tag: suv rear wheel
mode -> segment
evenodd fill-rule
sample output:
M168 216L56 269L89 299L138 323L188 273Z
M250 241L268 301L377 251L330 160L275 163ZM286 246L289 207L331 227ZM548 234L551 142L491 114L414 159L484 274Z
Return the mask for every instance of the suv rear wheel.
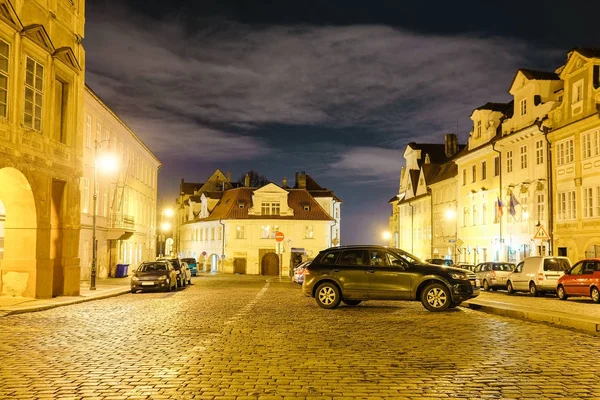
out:
M341 298L339 290L335 284L329 282L325 282L318 287L315 293L315 298L317 303L321 308L330 309L334 309L340 304Z
M421 294L421 301L423 306L428 310L434 312L445 311L450 305L452 300L449 289L445 285L437 283L433 283L425 287Z

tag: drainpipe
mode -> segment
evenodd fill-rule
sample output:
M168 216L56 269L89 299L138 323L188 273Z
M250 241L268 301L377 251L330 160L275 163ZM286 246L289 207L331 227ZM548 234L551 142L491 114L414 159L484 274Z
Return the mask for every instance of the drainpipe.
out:
M224 259L222 256L226 253L224 252L225 246L225 224L221 222L223 221L220 218L218 223L222 225L222 243L221 262L221 272L224 272Z
M433 197L431 188L427 188L427 190L430 196L430 227L431 231L430 238L430 248L431 246L430 253L430 258L432 259L434 258L434 254L433 233L433 214L434 216L433 209Z
M552 170L552 156L551 143L548 138L549 128L542 126L543 127L538 126L538 128L543 134L547 144L547 186L547 191L548 199L545 201L548 205L548 224L549 246L549 255L552 256L554 252L553 227L553 203ZM542 125L543 120L540 124Z
M332 200L333 208L333 218L334 222L332 226L331 224L330 231L330 246L328 247L333 247L333 242L332 244L334 228L337 224L337 220L335 216L335 208L336 200L334 199ZM340 245L340 243L337 244Z
M492 150L497 153L498 153L499 157L499 186L500 190L499 199L502 200L502 156L501 158L502 153L498 150L495 149L495 146L496 142L492 142ZM499 234L500 248L503 250L504 248L503 244L502 231L502 217L500 217L499 220ZM504 258L502 257L501 257L500 261ZM501 252L504 253L503 251Z
M414 206L408 200L408 206L411 207L411 254L415 255L414 254Z

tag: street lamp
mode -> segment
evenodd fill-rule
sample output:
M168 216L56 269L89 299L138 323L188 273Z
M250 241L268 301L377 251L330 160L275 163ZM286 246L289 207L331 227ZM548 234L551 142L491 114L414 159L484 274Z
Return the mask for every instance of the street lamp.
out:
M382 237L385 241L389 241L391 238L391 233L387 230L382 233Z
M456 258L457 256L457 245L456 243L458 239L457 236L457 229L458 227L456 219L457 215L456 210L453 208L448 208L445 213L446 220L450 221L454 221L454 226L455 230L454 235L454 247L453 262L457 262Z
M174 215L174 211L170 208L165 209L161 209L161 222L160 226L161 234L159 238L159 257L165 256L166 250L166 234L172 227L171 222L165 221L165 217L170 218Z
M96 227L97 209L97 199L98 195L97 186L97 171L99 166L103 172L110 173L116 171L118 166L116 159L111 153L104 153L99 156L98 153L98 149L103 142L109 142L109 140L100 140L102 141L94 140L94 165L93 188L93 209L92 214L93 218L92 233L92 243L93 247L91 275L90 280L90 290L96 290L97 251Z

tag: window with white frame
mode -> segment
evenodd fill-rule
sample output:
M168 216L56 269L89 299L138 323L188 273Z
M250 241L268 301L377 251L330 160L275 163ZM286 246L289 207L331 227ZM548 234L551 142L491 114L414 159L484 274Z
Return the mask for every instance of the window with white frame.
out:
M520 115L522 116L526 114L527 112L527 101L526 99L522 99L520 102Z
M261 214L264 215L279 215L280 213L280 203L278 202L263 202L261 206Z
M482 224L485 225L487 224L487 205L484 203L482 206Z
M24 126L33 129L37 131L41 131L42 119L43 90L44 72L44 67L36 61L29 57L26 57L25 99L24 120Z
M82 183L82 187L81 212L84 213L88 213L89 211L90 188L90 183L88 178L84 177L81 178Z
M567 139L556 144L557 152L557 165L564 165L573 162L574 158L573 147L574 149L574 143L573 139Z
M600 153L600 130L596 130L594 131L588 132L582 135L582 158L588 158L598 156Z
M266 239L271 237L271 227L268 225L265 225L261 226L261 237L262 239Z
M527 146L521 146L520 149L520 153L521 169L523 169L527 168Z
M572 87L571 102L572 105L578 105L576 104L582 101L583 101L583 79L582 79L574 83L573 83Z
M97 143L101 141L102 139L102 124L99 122L97 122L96 136L95 139L94 143Z
M544 160L543 145L543 140L539 140L535 142L536 156L536 164L538 165L543 164Z
M558 221L576 219L576 203L575 190L571 191L563 192L558 193Z
M596 216L600 216L600 187L596 187Z
M593 200L594 202L594 197L593 188L584 188L583 191L583 217L586 218L592 218L594 215L593 208L594 210Z
M468 209L469 208L465 207L463 209L463 227L466 227L468 222Z
M482 124L481 120L478 120L477 123L476 134L476 138L480 138L481 137L482 129Z
M91 148L92 146L92 116L88 114L87 116L86 127L86 133L85 138L86 148Z
M487 165L486 161L483 161L481 165L481 179L484 180L486 179L487 171Z
M512 172L513 168L513 155L512 151L507 151L506 156L507 173L508 173Z
M538 221L540 221L544 219L544 217L545 197L543 193L538 193L537 196L537 204L536 211L537 209L537 214L536 216Z
M473 205L472 210L472 224L473 226L477 225L477 206L475 205Z
M245 239L245 227L243 226L237 226L236 229L236 239Z
M309 225L305 226L305 236L304 234L305 239L313 239L313 227L312 225Z
M8 93L9 62L9 44L0 39L0 117L7 118Z

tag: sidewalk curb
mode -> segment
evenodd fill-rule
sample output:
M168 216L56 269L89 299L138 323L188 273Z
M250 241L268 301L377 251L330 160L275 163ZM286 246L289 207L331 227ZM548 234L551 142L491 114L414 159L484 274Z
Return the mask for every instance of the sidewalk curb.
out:
M472 301L463 303L462 307L468 308L487 313L531 321L548 323L561 328L570 328L598 335L600 334L600 320L589 318L579 318L563 313L548 311L540 311L528 309L522 307L507 305L491 305L476 301Z
M23 307L15 310L5 309L0 309L0 317L42 311L64 306L72 305L97 300L115 297L125 294L130 293L130 288L124 289L120 288L120 289L111 290L110 292L93 296L89 296L63 302L59 302L52 304L35 305L30 307Z

